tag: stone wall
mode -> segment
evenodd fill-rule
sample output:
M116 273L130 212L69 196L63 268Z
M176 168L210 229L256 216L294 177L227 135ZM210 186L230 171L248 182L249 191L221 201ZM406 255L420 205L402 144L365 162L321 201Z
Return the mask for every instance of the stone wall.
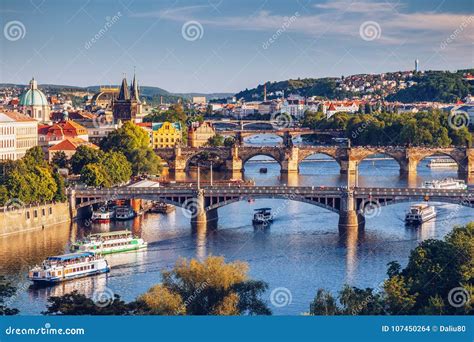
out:
M35 229L41 229L48 226L71 221L69 207L68 203L52 203L50 204L46 204L34 206L27 206L16 208L10 210L0 209L0 236L2 236Z

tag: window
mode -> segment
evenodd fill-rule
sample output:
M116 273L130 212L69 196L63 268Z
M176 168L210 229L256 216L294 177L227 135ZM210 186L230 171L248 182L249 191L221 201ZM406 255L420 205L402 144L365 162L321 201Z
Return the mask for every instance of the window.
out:
M49 213L51 216L52 212L52 207L50 207L49 209Z
M38 217L38 213L37 210L34 210L34 218L37 218Z
M42 210L42 216L45 216L46 213L44 207Z
M29 220L30 218L30 213L28 210L26 213L26 219Z

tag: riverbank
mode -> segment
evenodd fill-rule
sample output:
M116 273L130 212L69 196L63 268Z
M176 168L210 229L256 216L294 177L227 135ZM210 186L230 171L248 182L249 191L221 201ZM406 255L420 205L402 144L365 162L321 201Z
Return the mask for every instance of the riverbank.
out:
M7 210L5 208L0 211L0 236L4 236L37 229L42 229L48 226L66 223L71 221L68 202L62 203L52 203L37 205L31 205L25 206L19 205L11 207Z

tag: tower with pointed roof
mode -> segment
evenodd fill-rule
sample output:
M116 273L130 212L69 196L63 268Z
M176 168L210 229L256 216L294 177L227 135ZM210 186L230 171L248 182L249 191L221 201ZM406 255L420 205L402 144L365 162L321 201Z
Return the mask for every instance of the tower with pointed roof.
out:
M129 89L126 77L123 78L119 94L117 98L113 104L113 113L114 121L117 122L120 120L123 122L126 121L136 121L138 115L140 115L142 111L142 107L139 95L138 85L135 74L134 75L132 83Z

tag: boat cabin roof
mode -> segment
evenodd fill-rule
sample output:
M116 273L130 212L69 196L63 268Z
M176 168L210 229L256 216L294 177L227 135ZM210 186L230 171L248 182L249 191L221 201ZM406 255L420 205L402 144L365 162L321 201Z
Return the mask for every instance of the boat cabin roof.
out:
M429 207L429 205L421 203L419 204L415 204L410 207L412 208L416 208L423 209Z
M85 257L90 257L94 255L94 253L92 252L82 252L80 253L73 253L55 256L51 256L46 259L49 261L65 261L72 260Z
M271 211L271 208L257 208L259 209L254 209L254 211L263 212L267 211Z
M121 235L130 235L132 234L131 231L125 230L119 230L121 231L116 231L100 233L91 234L90 237L111 237Z

